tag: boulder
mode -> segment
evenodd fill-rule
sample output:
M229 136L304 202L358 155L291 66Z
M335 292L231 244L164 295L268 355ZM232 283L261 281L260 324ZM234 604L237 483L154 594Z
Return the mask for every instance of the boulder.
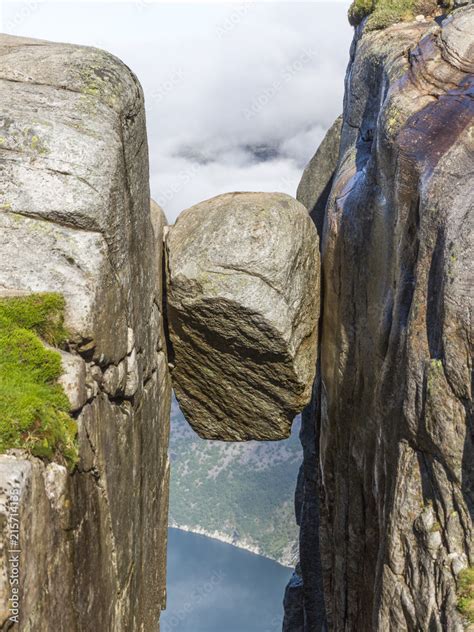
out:
M310 399L315 370L319 308L319 259L317 234L306 209L290 196L279 193L228 193L198 204L182 213L167 235L167 309L173 354L173 385L182 410L192 427L204 438L234 441L249 440L278 440L289 436L292 420Z

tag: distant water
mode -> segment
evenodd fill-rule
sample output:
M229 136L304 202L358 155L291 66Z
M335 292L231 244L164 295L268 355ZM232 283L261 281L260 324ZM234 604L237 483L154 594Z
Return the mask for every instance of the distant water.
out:
M291 570L267 559L210 538L169 528L167 595L167 610L161 614L161 632L281 632L283 614L282 603L285 586L291 575Z

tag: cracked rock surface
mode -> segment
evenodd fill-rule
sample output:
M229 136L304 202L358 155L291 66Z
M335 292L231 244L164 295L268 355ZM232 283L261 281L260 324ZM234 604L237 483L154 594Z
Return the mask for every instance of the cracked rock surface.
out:
M20 487L21 563L21 630L49 630L123 632L156 632L161 608L165 602L165 583L169 464L167 455L171 390L164 336L161 292L164 214L149 198L148 154L142 89L133 73L115 57L98 49L39 41L2 35L0 41L0 291L4 293L56 291L66 298L66 326L71 335L67 348L62 353L64 374L61 379L78 425L79 463L73 474L21 453L0 456L0 521L2 525L0 555L0 629L9 629L4 599L8 592L8 492Z
M288 607L299 608L304 632L359 630L412 632L461 631L468 625L457 608L460 571L473 564L474 466L471 377L472 359L473 208L472 204L473 136L474 6L458 9L440 23L428 20L397 24L378 32L356 31L347 76L339 161L326 207L322 244L323 305L321 310L320 375L313 400L304 417L313 421L315 432L313 447L305 445L305 471L311 467L318 489L311 491L306 472L302 513L301 570L304 588L301 614L301 593Z
M174 354L172 376L174 388L182 410L191 426L204 438L227 440L276 440L288 437L293 418L309 400L314 376L317 344L317 322L319 314L319 259L317 234L305 208L290 196L278 193L229 193L198 204L183 212L169 231L166 242L168 271L167 306L170 334Z

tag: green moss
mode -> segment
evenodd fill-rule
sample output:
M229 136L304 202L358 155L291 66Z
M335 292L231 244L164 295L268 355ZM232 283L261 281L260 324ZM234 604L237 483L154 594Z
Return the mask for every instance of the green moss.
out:
M374 0L354 0L350 6L348 11L348 15L349 21L351 25L355 26L361 23L363 19L372 13L374 9Z
M458 609L468 621L470 623L474 623L474 566L470 566L459 573L458 596L459 594L458 603Z
M42 341L56 346L64 342L66 335L63 321L64 299L58 294L36 294L25 297L0 298L0 454L11 448L22 448L37 456L52 460L65 461L71 468L77 461L78 456L75 441L77 430L75 421L69 416L69 402L62 388L57 381L62 371L60 353L45 346Z
M400 22L414 19L417 14L432 15L438 11L438 5L445 6L445 2L434 0L353 0L348 12L349 22L355 26L361 23L363 19L369 15L366 26L366 30L377 30L386 28L391 25Z
M64 312L65 304L64 299L61 295L53 293L40 293L26 296L5 298L0 299L0 316L14 322L18 327L34 331L50 345L59 346L67 339L67 333L64 326Z

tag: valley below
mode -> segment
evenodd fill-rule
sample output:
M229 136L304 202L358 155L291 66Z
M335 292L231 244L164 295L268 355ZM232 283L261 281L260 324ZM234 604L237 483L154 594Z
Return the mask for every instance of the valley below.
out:
M298 529L294 520L294 492L299 469L302 459L302 450L298 436L300 425L300 417L294 421L291 437L286 441L231 443L202 440L189 426L183 416L175 399L173 399L171 413L170 457L171 461L170 502L169 526L210 537L268 558L288 567L293 566L297 555Z

